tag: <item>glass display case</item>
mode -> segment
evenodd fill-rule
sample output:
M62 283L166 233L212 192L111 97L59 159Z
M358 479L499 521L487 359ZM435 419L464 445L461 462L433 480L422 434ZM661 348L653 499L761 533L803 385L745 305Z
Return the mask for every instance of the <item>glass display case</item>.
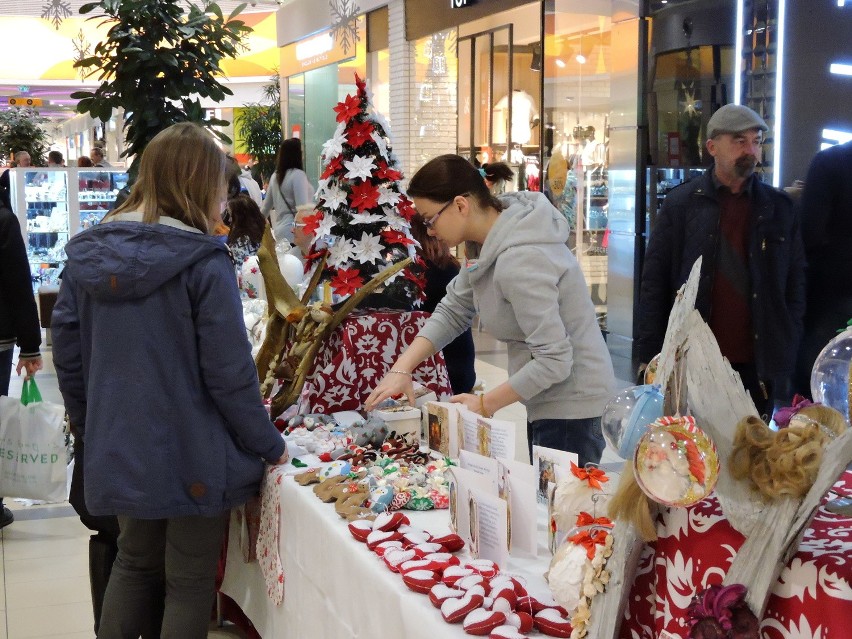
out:
M10 169L11 200L20 223L29 258L34 287L44 284L54 284L61 272L66 256L64 248L69 238L79 231L98 223L113 206L119 190L127 184L127 173L122 169L80 169L69 167L65 168L22 168Z

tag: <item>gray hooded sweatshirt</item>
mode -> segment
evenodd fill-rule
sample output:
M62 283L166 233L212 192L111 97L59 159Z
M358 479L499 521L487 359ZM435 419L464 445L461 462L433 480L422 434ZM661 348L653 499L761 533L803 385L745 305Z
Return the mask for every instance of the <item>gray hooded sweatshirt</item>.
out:
M505 207L485 239L478 262L460 273L449 285L447 293L419 334L440 350L469 326L477 312L484 329L508 346L509 384L522 398L530 421L545 419L578 419L600 416L616 388L611 360L596 319L595 312L579 263L566 244L569 233L568 223L540 192L510 193L500 198Z

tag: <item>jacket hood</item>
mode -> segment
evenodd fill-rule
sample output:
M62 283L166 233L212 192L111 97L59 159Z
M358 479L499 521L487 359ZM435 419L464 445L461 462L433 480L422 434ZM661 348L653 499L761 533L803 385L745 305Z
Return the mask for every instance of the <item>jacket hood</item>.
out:
M82 232L70 240L65 248L68 258L66 270L80 286L96 299L118 301L144 298L187 268L218 251L228 252L224 243L172 218L162 218L158 224L141 223L141 214L127 213Z
M567 220L549 201L543 193L526 191L503 195L499 198L505 207L489 232L483 245L477 264L480 269L486 269L491 266L498 256L508 248L525 245L535 245L541 247L548 245L565 245L568 239L570 230Z

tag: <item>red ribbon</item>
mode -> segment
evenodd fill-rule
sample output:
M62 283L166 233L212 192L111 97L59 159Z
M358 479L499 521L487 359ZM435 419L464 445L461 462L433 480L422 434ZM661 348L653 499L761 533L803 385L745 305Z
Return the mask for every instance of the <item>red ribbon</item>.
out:
M609 479L604 471L598 468L594 468L588 469L579 467L573 462L571 462L571 471L576 477L582 481L586 481L590 487L602 490L602 486L601 484L609 481Z

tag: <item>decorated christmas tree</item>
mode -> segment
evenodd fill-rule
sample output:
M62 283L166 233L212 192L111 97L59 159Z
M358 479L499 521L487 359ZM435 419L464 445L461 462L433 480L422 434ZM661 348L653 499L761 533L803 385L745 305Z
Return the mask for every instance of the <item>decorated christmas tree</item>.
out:
M326 262L321 281L328 283L337 301L347 298L388 267L409 257L415 261L385 281L380 300L368 299L365 306L417 307L425 296L424 262L416 255L417 242L411 237L409 221L416 212L411 202L400 189L399 182L403 177L389 141L389 126L381 114L369 112L371 102L366 83L356 75L357 96L349 95L334 108L338 125L333 137L325 143L322 154L324 166L316 196L316 212L305 219L305 232L315 234L314 248L308 258L307 269L326 256Z

